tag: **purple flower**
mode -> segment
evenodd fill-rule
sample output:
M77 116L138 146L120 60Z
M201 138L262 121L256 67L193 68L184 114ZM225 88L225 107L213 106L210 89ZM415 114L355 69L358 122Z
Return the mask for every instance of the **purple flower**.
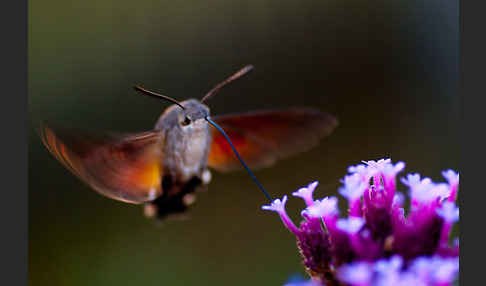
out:
M341 281L347 283L354 286L365 286L370 285L373 273L372 274L372 269L370 264L365 262L356 262L354 263L348 264L341 267L338 271L338 276Z
M442 173L448 183L435 183L430 178L422 177L418 174L409 174L400 180L408 189L406 193L397 192L396 184L397 176L405 167L403 161L393 164L389 158L376 161L368 161L348 168L349 174L344 177L339 193L346 198L348 205L348 217L339 217L338 198L333 196L315 200L312 195L318 183L316 181L292 194L303 199L307 206L301 213L303 219L298 228L292 223L285 210L286 196L281 199L274 200L270 206L264 206L263 209L276 211L280 216L284 224L297 238L297 244L307 271L312 278L312 285L341 285L345 283L352 286L385 285L420 285L445 286L450 285L457 275L459 247L457 240L452 246L448 243L452 225L459 220L459 210L455 204L459 182L459 175L450 169ZM404 193L410 197L410 207L407 212L404 207L408 201Z
M455 201L456 197L457 190L459 182L459 174L454 171L450 169L443 172L442 173L443 177L447 180L450 186L451 190L450 194L449 201Z
M368 186L367 182L365 182L360 174L356 173L344 177L343 182L345 186L339 189L339 193L347 199L350 207L350 216L362 216L361 211L360 198L362 197Z
M374 284L381 285L399 285L402 278L401 271L403 264L403 260L400 256L396 255L388 259L381 259L376 261L373 268L376 274L376 283Z
M382 275L394 274L398 273L401 269L403 265L403 259L398 255L394 255L396 256L393 256L388 259L381 259L377 261L376 262L374 266L374 270Z
M459 210L456 206L454 202L447 201L443 203L442 207L437 209L436 212L439 216L443 218L444 222L441 232L441 237L440 239L441 245L447 245L448 240L453 223L457 222L459 219Z
M370 177L369 171L366 165L362 164L357 164L359 165L351 166L348 168L348 172L351 174L359 174L363 181L368 181Z
M302 198L306 202L307 206L309 206L313 205L314 201L313 197L313 193L318 184L318 182L316 181L311 183L306 187L301 188L294 192L293 195Z
M299 231L297 227L294 225L292 221L288 216L285 209L285 205L287 200L287 196L286 195L281 199L283 200L277 199L276 199L268 206L269 205L262 206L263 211L264 210L268 210L277 212L280 216L282 221L287 228L295 235L298 235Z
M454 171L450 169L447 170L442 172L443 177L447 180L450 185L458 185L459 183L459 174Z
M392 205L393 204L395 206L401 207L403 204L405 200L405 196L401 193L396 193L393 199Z
M444 258L437 256L431 257L420 257L414 260L409 268L411 272L412 272L423 281L427 283L427 285L449 285L455 278L459 270L459 262L458 258Z
M447 201L443 203L441 208L436 209L437 214L443 218L445 222L453 223L459 220L459 210L453 202L451 202Z
M364 192L368 186L368 184L362 180L360 174L355 173L350 175L345 176L343 181L344 185L345 186L339 189L339 193L350 201L353 201L361 198Z
M326 197L321 200L316 200L312 205L308 207L303 211L303 215L307 215L311 217L318 218L323 218L338 215L339 211L337 207L338 198L334 197Z
M338 219L337 224L337 228L341 230L350 234L355 234L364 226L365 222L366 221L362 218L358 217L350 217L346 219Z
M362 161L366 164L373 170L375 170L378 172L380 172L383 168L384 170L385 165L387 165L391 164L391 159L389 158L385 159L381 159L377 161L372 160L368 161Z
M390 163L386 164L383 165L381 171L386 177L394 177L405 168L405 163L403 162L399 162L394 165Z
M441 200L450 196L450 189L449 185L443 183L439 184L435 184L428 180L424 179L422 182L416 185L411 188L411 195L412 199L419 203L429 203L434 200L439 199Z
M405 185L406 185L410 188L412 188L416 186L422 182L420 175L421 174L415 173L413 174L408 174L406 178L401 178L401 182ZM430 182L430 180L429 178L425 178L426 182Z
M317 219L312 219L310 220L304 220L300 225L300 232L297 238L297 244L303 257L303 262L307 270L307 271L325 274L332 271L329 267L332 258L331 247L329 236L321 227L320 221Z
M370 285L385 286L397 285L402 286L416 285L431 286L440 286L451 285L458 273L459 267L458 258L443 258L438 256L426 257L419 257L411 261L406 267L400 256L393 256L388 259L381 259L373 263L367 262L356 262L344 265L339 268L337 273L340 281L347 283L352 286L366 286Z

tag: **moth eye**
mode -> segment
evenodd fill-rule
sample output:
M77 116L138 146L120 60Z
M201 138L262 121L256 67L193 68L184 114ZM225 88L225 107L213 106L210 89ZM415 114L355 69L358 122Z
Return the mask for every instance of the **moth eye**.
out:
M190 118L186 116L184 120L184 121L181 122L181 125L186 126L190 124L191 122Z

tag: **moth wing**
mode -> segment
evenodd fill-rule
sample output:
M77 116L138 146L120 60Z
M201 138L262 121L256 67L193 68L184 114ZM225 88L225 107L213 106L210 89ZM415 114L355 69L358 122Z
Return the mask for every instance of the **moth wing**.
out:
M49 127L42 125L39 130L42 141L47 148L65 167L99 193L113 199L129 203L140 203L153 200L162 194L161 182L162 172L160 148L162 134L157 131L152 131L135 134L97 136L87 135L82 135L73 132L64 134L60 132L56 133Z
M260 111L211 117L213 120L223 128L232 141L240 155L251 168L260 168L270 166L278 160L307 150L317 145L320 139L330 134L337 127L338 122L332 115L310 108L290 108L292 109ZM240 164L227 141L222 134L213 127L211 148L208 158L208 166L220 171L229 171L241 168Z

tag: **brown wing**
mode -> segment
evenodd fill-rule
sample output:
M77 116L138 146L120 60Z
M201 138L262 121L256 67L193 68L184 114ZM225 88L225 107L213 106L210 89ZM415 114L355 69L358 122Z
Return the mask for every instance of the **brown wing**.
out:
M64 166L99 193L113 199L130 203L140 203L152 200L162 194L161 185L162 168L160 164L160 133L155 131L129 135L114 135L99 137L81 135L77 133L66 134L56 133L44 124L40 129L40 137L47 148Z
M277 160L306 150L318 144L319 139L330 134L334 130L338 123L336 119L330 115L311 108L291 108L293 109L261 111L212 117L212 119L222 127L228 135L245 162L252 168L257 168L270 166ZM212 143L207 165L219 171L227 171L241 168L240 164L223 135L213 128L212 133Z

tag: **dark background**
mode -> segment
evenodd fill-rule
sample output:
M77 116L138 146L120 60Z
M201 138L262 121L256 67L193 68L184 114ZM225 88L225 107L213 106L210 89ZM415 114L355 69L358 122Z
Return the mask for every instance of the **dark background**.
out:
M209 102L213 115L272 107L313 106L337 116L341 126L317 148L255 173L273 196L280 197L313 180L320 180L317 197L335 194L348 165L365 160L387 157L407 162L406 172L419 172L434 179L441 179L440 172L448 168L459 169L458 144L460 101L457 91L458 69L458 1L350 1L136 1L86 1L70 2L49 0L29 2L29 107L32 128L42 119L81 129L124 131L142 131L151 129L159 115L168 104L136 94L131 87L137 83L181 100L192 97L199 98L215 84L246 64L252 63L256 68L251 74L228 87ZM263 212L260 207L267 202L246 173L214 174L208 193L201 193L188 221L168 222L161 226L145 218L140 207L109 200L92 191L64 169L45 149L31 128L29 145L29 284L34 285L280 285L292 274L303 272L294 238L281 224L276 214ZM296 222L303 202L292 198L288 204L289 212Z

